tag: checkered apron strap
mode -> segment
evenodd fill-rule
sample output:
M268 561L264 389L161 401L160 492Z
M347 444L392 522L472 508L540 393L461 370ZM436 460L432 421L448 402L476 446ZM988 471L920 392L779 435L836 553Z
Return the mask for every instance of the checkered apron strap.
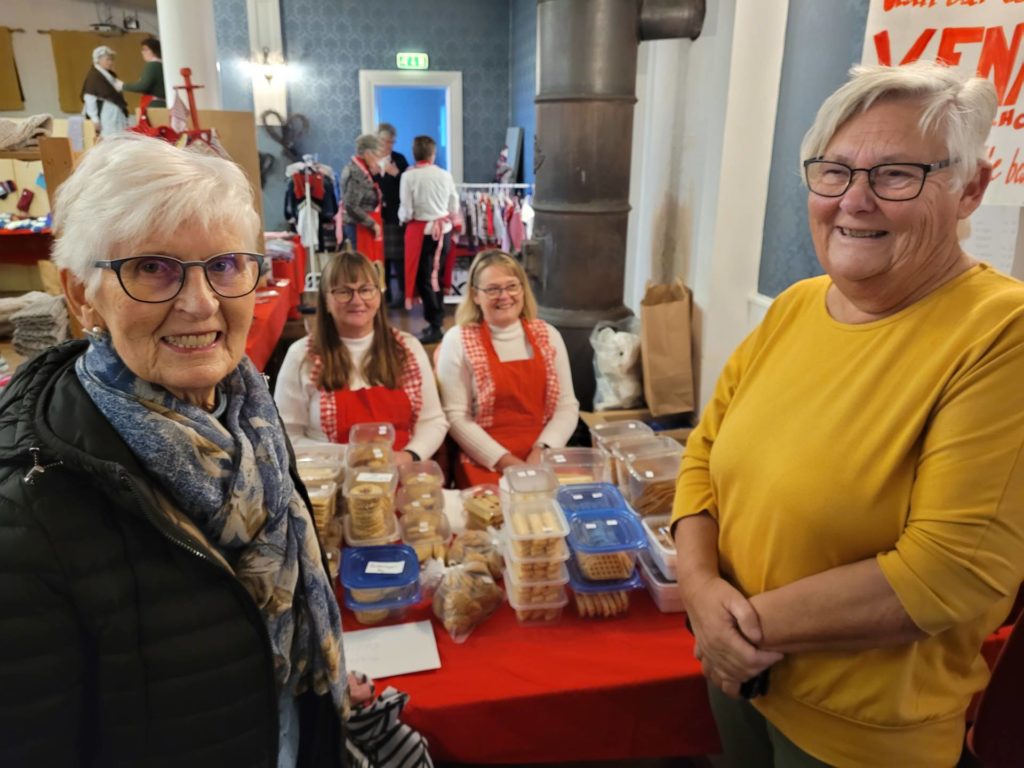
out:
M461 326L461 336L465 353L471 367L474 386L476 393L476 408L475 421L485 429L493 426L494 418L495 389L493 380L490 373L487 353L484 347L480 325L476 324Z
M409 399L411 407L410 435L413 432L423 405L423 374L412 351L399 331L392 329L395 339L405 352L403 368L399 381L399 385Z
M552 418L560 395L560 385L555 366L555 350L551 343L547 324L543 320L537 319L526 321L528 328L532 334L544 362L545 370L545 390L544 419L546 424Z
M311 363L310 378L311 383L319 391L319 400L321 424L322 430L330 442L335 443L341 442L337 433L337 418L336 403L333 392L320 387L320 376L323 365L321 356L313 350L312 337L310 336L307 341L307 356Z

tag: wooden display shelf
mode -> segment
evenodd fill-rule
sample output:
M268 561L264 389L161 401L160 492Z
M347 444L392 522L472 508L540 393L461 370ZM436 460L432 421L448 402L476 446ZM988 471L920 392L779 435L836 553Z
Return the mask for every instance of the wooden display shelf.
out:
M28 149L24 150L0 150L0 159L18 160L25 161L41 161L41 154L39 149Z

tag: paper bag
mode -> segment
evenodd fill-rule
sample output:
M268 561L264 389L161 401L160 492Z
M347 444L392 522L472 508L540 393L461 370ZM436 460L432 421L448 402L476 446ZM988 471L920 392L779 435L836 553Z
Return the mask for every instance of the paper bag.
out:
M649 283L641 305L641 345L644 392L648 408L654 416L693 411L695 406L692 363L691 318L691 296L681 279L677 278L669 285L653 285Z

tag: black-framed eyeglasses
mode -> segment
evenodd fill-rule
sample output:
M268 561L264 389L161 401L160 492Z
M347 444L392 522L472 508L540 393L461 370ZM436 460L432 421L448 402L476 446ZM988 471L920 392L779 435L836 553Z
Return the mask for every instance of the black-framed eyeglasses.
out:
M174 299L180 292L184 284L187 269L195 267L203 270L208 284L213 291L224 298L239 298L252 292L257 286L265 257L261 254L244 252L227 252L214 255L203 261L182 261L173 257L154 255L144 255L112 260L101 260L94 262L94 267L114 270L122 288L131 299L144 303L162 303Z
M345 304L350 303L357 294L365 303L371 301L379 294L380 290L378 286L371 284L366 284L354 289L343 287L333 288L329 290L330 295L339 302Z
M854 176L859 170L865 172L872 192L880 199L890 201L908 201L920 196L928 174L950 166L955 161L947 159L931 163L885 163L866 168L853 168L843 163L814 158L803 161L806 183L811 192L824 197L839 197L845 194L852 184Z
M503 292L512 298L519 296L523 289L522 284L518 282L511 283L501 286L476 287L477 290L483 293L491 300L497 300Z

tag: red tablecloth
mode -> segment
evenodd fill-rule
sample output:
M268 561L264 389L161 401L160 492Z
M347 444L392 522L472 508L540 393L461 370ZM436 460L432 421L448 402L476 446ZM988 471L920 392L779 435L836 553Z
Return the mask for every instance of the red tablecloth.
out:
M274 295L260 291L255 305L253 321L246 342L246 353L258 370L263 371L281 336L288 315L291 293L288 288L273 289ZM263 301L261 297L267 297L268 301Z
M719 743L698 661L692 657L693 639L683 626L683 614L660 614L646 592L633 592L628 618L600 621L578 619L568 605L560 625L532 628L519 626L510 607L506 603L461 645L455 644L437 622L433 622L442 667L438 670L377 680L378 691L389 684L412 695L402 719L426 735L434 760L479 764L635 759L718 753ZM1011 627L1004 627L985 642L983 655L991 666ZM416 608L406 620L430 619L429 604ZM363 629L346 610L342 620L346 631Z
M27 265L33 265L40 260L49 259L53 240L52 233L48 231L38 233L24 230L0 230L0 263Z
M468 763L549 762L568 760L603 760L712 753L718 750L718 740L698 663L692 656L693 640L683 625L683 614L660 614L646 592L633 592L629 617L605 621L581 620L568 605L559 626L520 627L507 603L459 646L434 622L442 669L378 681L378 691L388 683L412 695L402 719L420 730L428 739L434 760ZM429 607L421 606L409 618L418 620L430 617ZM347 631L361 628L347 611L344 624Z
M296 320L301 318L298 308L300 304L305 285L306 265L306 250L302 245L299 236L295 235L290 238L292 246L293 256L292 260L276 259L272 260L272 272L275 278L289 279L290 283L288 290L290 294L288 318Z

